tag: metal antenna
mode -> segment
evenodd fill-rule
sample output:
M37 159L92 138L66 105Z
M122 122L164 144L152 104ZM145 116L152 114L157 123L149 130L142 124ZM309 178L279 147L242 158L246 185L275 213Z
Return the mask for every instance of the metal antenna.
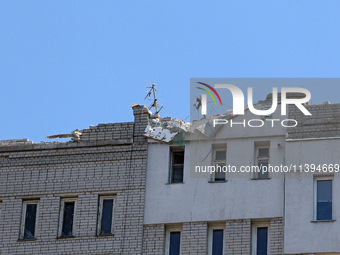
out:
M161 107L158 111L158 105L157 103L158 101L156 97L156 92L157 90L155 86L155 83L153 83L151 87L146 87L150 89L147 93L146 97L145 98L145 99L150 98L149 100L153 101L150 107L149 106L149 110L154 107L155 109L155 114L158 114L163 107ZM153 94L153 99L151 99L151 94Z

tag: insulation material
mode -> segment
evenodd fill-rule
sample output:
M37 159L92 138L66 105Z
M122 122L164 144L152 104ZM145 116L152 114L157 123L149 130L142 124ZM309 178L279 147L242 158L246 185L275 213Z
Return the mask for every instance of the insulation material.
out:
M72 137L73 142L74 141L79 141L80 139L80 135L83 133L77 129L73 131L69 134L61 134L49 136L46 138L50 139L61 138L65 138Z
M150 138L151 138L169 143L177 134L190 131L190 123L181 120L168 118L157 118L155 119L151 119L147 127L146 127L144 135Z
M162 127L155 127L153 128L148 125L145 130L144 136L155 139L160 141L169 142L173 139L174 136L178 134L178 132L171 132L171 131L167 129L163 129Z

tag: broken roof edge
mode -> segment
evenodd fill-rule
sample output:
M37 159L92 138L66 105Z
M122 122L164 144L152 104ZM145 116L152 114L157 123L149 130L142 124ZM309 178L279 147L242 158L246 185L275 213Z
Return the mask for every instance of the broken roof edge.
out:
M8 146L0 146L0 153L13 152L27 151L38 150L42 150L65 149L69 149L85 147L89 147L106 146L111 145L116 146L127 145L129 146L134 143L132 138L128 138L126 139L106 140L102 140L86 141L79 143L70 141L64 142L56 142L44 143L46 142L28 144L24 145L21 144Z
M83 143L88 144L97 141L103 141L102 139L92 140L90 141L86 139L85 140L81 140L83 133L91 132L94 129L100 129L107 126L109 127L116 126L124 126L128 127L134 125L135 121L129 121L127 122L100 123L96 125L90 125L89 128L85 128L81 130L77 129L69 133L60 134L45 136L49 139L64 138L71 138L71 140L62 142L58 141L50 141L52 142L47 141L35 142L31 141L27 138L19 139L12 139L0 140L0 148L8 148L13 147L20 148L18 147L29 146L32 150L32 146L39 148L43 146L47 148L58 144L64 147L69 147L68 144L76 144ZM133 114L136 115L146 113L152 116L152 112L144 105L132 104L131 106L133 110ZM119 138L115 139L106 139L106 141L114 141L113 144L117 144L117 141L125 140ZM123 141L123 145L125 142Z
M203 117L190 123L182 120L157 117L155 120L161 121L163 125L158 125L158 126L150 124L145 128L144 136L160 141L169 143L173 139L181 133L185 132L194 133L196 129L198 131L209 138L213 138L220 129L221 129L222 125L213 126L213 119L220 119L229 120L241 115L237 114L234 115L232 110L227 110L226 113L214 115L211 115L207 117ZM189 128L188 130L181 130L178 132L173 132L167 128L166 122L174 121L178 120L187 124ZM267 106L272 105L272 95L271 93L267 95L266 100L262 100L255 104L254 103L254 107L262 106L262 109ZM298 93L292 93L288 98L299 98L303 96ZM245 112L250 110L248 106L245 106L244 109ZM278 100L278 104L281 104L281 100Z
M133 110L133 114L135 115L144 113L148 113L150 117L151 115L152 117L152 112L151 110L146 107L148 106L138 104L134 104L134 102L131 106Z
M20 139L14 139L0 140L0 146L7 146L18 145L22 145L33 144L33 141L29 141L29 139L27 138L24 138Z

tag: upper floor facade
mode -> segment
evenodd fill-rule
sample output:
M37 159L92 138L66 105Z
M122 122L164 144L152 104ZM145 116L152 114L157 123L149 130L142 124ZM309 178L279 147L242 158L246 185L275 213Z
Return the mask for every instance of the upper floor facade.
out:
M340 114L340 104L322 104L305 106L313 116L303 116L297 109L288 108L288 116L283 116L277 111L271 116L257 117L247 110L244 116L233 116L230 112L214 117L228 122L222 125L211 126L208 119L202 119L190 125L182 121L167 119L152 119L150 111L143 106L133 105L134 122L103 124L72 133L74 142L31 144L23 140L0 142L0 253L5 254L238 254L335 254L340 252L340 228L338 224L340 199L338 195ZM299 124L295 127L286 127L292 124L285 119L295 119ZM261 167L273 167L274 171L268 172L257 171ZM262 127L256 119L263 121ZM227 171L216 171L219 167Z
M278 110L260 127L254 127L259 124L253 120L262 118L247 111L244 116L231 116L227 114L213 117L229 121L225 124L213 127L208 120L201 120L192 124L195 128L176 137L168 143L149 138L144 225L162 226L170 231L175 226L176 233L187 224L192 223L203 224L207 229L207 236L203 237L207 254L333 254L340 253L340 229L338 225L340 198L337 194L340 186L338 182L339 173L340 143L340 104L305 105L312 115L306 117L297 109L289 107L287 116L282 116ZM215 227L223 232L220 253L213 253ZM259 165L272 167L272 172L253 172ZM297 120L297 126L289 128L289 121L280 124L287 119ZM239 239L232 234L239 229L247 229L237 235ZM216 168L226 166L226 172L217 172ZM165 237L164 244L169 243L171 237L169 233ZM260 238L266 245L264 250L259 242ZM165 255L169 252L165 244ZM274 127L272 119L277 120ZM150 122L149 126L158 126ZM214 165L215 172L210 171Z
M0 254L142 254L142 248L146 173L147 157L147 142L143 134L146 125L150 114L146 107L133 105L134 121L126 123L100 124L81 131L72 132L74 141L36 144L21 140L1 141L0 155Z

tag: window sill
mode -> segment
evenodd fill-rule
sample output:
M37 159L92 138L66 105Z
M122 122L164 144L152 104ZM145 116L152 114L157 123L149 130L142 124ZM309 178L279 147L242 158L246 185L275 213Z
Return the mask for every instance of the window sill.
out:
M96 237L107 237L114 236L114 233L111 233L107 234L97 234Z
M62 239L75 238L75 236L73 235L69 235L71 236L60 236L56 238L58 239Z
M272 179L269 177L267 178L251 178L251 180L268 180Z
M337 221L334 219L332 220L314 220L310 222L313 223L319 223L329 222L333 222Z
M221 181L208 181L208 183L224 183L228 182L228 180L225 180Z
M29 238L25 239L19 239L16 241L21 242L31 241L35 241L38 239L36 238L27 239Z
M180 182L182 183L165 183L165 185L172 185L181 184L185 184L185 182Z

